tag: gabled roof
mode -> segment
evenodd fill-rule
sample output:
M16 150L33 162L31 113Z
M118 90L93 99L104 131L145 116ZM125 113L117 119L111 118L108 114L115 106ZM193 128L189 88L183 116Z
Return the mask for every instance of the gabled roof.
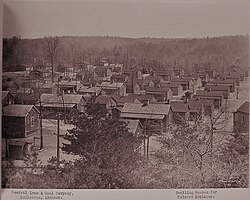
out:
M127 75L118 75L114 74L111 76L111 80L115 80L113 79L117 80L117 79L121 81L125 82Z
M200 110L202 108L203 104L202 100L198 99L189 99L187 103L189 108L189 110Z
M55 83L50 82L52 81L48 81L43 83L39 82L36 82L36 85L35 83L34 88L51 88L57 84Z
M2 91L2 99L4 99L8 94L14 97L14 96L11 92L7 91Z
M175 112L185 112L185 113L189 111L188 104L183 102L173 101L169 103L171 104L170 105L174 113Z
M229 86L227 85L207 85L206 88L211 90L212 91L229 91Z
M6 116L20 117L24 117L34 108L39 114L39 112L36 108L35 106L31 105L25 105L11 104L13 105L9 105L3 108L3 115Z
M197 90L196 92L196 96L200 96L213 97L222 97L223 99L223 92L221 91L212 91L208 92L203 90Z
M148 104L148 105L136 103L125 103L123 109L122 108L122 113L140 114L157 115L168 115L170 109L170 105L166 104Z
M130 96L124 96L112 95L112 96L115 100L117 103L133 103L137 100L136 99L139 101L137 97L129 95Z
M173 77L172 82L181 82L179 83L186 82L187 83L192 81L194 79L191 77L181 77L179 78L174 78Z
M152 95L146 94L131 94L128 96L135 96L138 100L144 102L142 101L146 101L151 100L156 98Z
M112 96L106 95L100 95L95 99L95 103L99 103L100 105L104 105L108 104L111 100L115 101L115 100Z
M178 82L170 82L172 83L165 82L161 82L161 87L175 88L182 87L180 83Z
M165 94L170 90L172 90L168 87L146 87L146 93L161 93Z
M236 79L215 79L215 80L210 83L226 84L236 84Z
M29 81L31 80L26 80L22 82L21 85L22 87L29 88L34 86L35 84L36 83Z
M236 112L240 112L249 114L249 102L245 101L247 102L245 102L238 108Z
M87 86L85 87L81 87L78 91L78 92L83 93L98 93L102 90L101 89L100 87L91 87Z
M3 87L6 88L11 87L13 85L19 86L18 85L16 82L12 81L6 81L8 82L3 82Z
M232 73L234 74L229 73L231 74L224 74L221 76L222 78L231 79L236 79L240 78L240 74Z
M85 100L83 96L78 94L67 94L63 95L53 94L42 94L41 97L41 101L42 103L57 104L75 104L79 103L82 98Z
M106 89L116 89L120 88L125 84L121 83L117 83L107 82L102 82L100 86L101 88Z
M37 103L38 99L39 99L39 95L35 93L17 93L15 97L15 101L20 101L25 103L26 102L34 102L34 104ZM31 103L26 103L29 104L33 104Z
M59 87L76 87L77 84L76 81L60 81L59 83ZM58 85L58 83L55 84Z
M148 84L151 80L155 85L158 84L159 84L162 79L161 77L157 76L158 77L147 76L143 81L144 84Z

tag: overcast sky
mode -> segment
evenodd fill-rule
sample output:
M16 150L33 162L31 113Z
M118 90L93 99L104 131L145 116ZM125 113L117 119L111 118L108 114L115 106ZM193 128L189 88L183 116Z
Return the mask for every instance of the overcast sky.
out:
M244 34L249 33L250 27L250 17L249 0L235 1L231 0L223 1L217 0L218 3L212 0L199 0L171 1L163 1L156 3L151 0L140 1L135 2L131 0L116 0L116 2L107 2L107 0L96 0L99 2L73 1L35 1L20 2L10 1L5 2L4 11L4 37L11 37L18 34L25 38L38 38L47 35L74 35L82 36L101 35L135 37L165 37L169 38L190 37L199 37L229 35Z

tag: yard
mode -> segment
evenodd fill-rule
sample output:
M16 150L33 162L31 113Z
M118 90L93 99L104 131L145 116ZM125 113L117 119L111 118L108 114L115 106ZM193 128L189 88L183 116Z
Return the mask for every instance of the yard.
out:
M44 149L38 151L38 159L41 160L42 164L46 164L49 158L54 157L56 157L57 153L56 151L57 147L57 120L53 120L43 119L43 131L44 145ZM64 124L63 121L60 120L60 135L64 135L68 132L66 131L73 128L73 125L68 124ZM71 160L77 158L77 156L65 154L60 149L60 159ZM60 146L62 146L62 144L68 142L61 137L60 138ZM38 141L38 145L39 143L41 141Z

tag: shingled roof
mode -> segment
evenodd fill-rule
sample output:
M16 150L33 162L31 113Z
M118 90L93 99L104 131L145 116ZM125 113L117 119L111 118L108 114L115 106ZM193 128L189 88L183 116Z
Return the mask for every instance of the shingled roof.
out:
M222 97L223 99L223 92L221 91L213 91L207 92L203 90L197 90L196 92L196 96L200 96L213 97Z
M164 93L164 94L168 92L170 90L172 90L168 87L146 87L146 94L147 92L152 93Z
M100 95L95 99L95 103L99 103L101 105L106 105L107 104L112 100L116 102L114 98L108 95Z
M138 118L157 119L162 119L167 115L169 114L170 106L171 105L165 104L150 104L146 105L146 104L129 103L125 103L123 108L122 110L121 117L134 118Z
M170 103L171 109L172 107L173 112L181 112L179 113L185 112L185 113L189 111L188 104L183 102L173 101Z
M2 99L3 99L9 94L13 96L14 97L9 91L2 91Z
M216 79L214 80L210 83L217 84L236 84L236 80L234 79Z
M207 85L206 88L212 91L229 91L229 86L227 85Z
M107 82L102 82L100 86L102 89L117 89L123 86L125 84L121 83L117 83Z
M57 103L64 104L62 103L69 104L75 104L79 103L82 98L85 98L81 95L77 94L67 94L63 95L53 94L45 94L45 93L41 95L41 102L44 103L49 103L54 104L52 103L57 104Z
M6 116L20 117L24 117L34 108L39 114L39 112L36 108L35 106L31 105L24 105L12 104L14 105L9 105L3 108L3 115Z
M249 114L249 102L245 101L247 102L243 102L245 103L243 104L238 108L236 112L240 112Z

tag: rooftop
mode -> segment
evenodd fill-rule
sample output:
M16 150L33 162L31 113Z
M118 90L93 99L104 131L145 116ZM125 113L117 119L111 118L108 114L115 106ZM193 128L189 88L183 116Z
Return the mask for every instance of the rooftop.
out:
M249 114L249 102L245 101L247 102L245 102L238 108L236 112L240 112Z
M106 89L116 89L121 87L125 84L122 83L118 83L108 82L102 82L100 86L101 88Z
M12 104L14 105L9 105L3 108L3 115L6 116L24 117L29 113L32 108L35 108L36 111L39 112L35 107L36 106L30 105L26 105Z
M215 97L223 97L223 92L221 91L209 91L209 92L202 90L197 90L196 92L196 96L200 96Z
M212 91L229 91L229 86L227 85L207 85L206 88L211 90Z
M147 92L154 93L166 93L171 89L168 87L146 87L146 94Z
M108 95L100 95L95 99L95 103L99 103L100 105L104 105L108 104L111 100L116 101L113 99L114 98Z
M137 103L125 103L123 109L122 108L122 113L141 114L161 115L168 115L170 109L170 105L166 104L148 104L148 105Z
M82 95L76 94L67 94L63 95L53 94L45 94L45 93L41 95L41 102L44 103L49 103L54 104L52 103L57 104L57 103L64 104L62 103L69 104L76 104L80 102L80 101L83 97Z
M173 112L187 112L189 111L188 104L183 102L173 101L170 103L171 109L172 107Z

